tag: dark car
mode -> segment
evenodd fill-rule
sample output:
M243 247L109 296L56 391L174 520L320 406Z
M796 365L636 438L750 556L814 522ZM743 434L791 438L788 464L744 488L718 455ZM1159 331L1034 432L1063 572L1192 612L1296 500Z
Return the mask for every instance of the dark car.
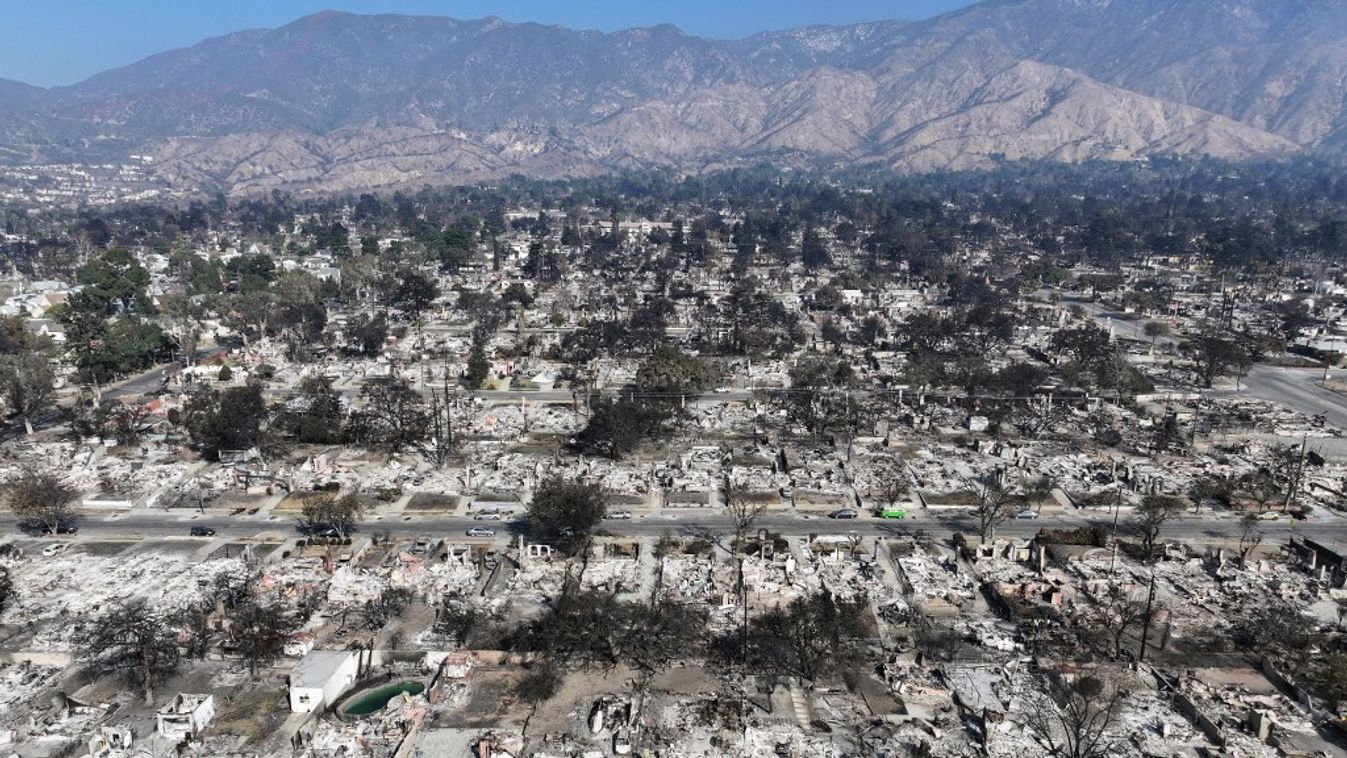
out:
M197 537L212 537L216 535L216 530L210 527L198 526L193 526L190 530L190 536Z
M78 526L72 523L60 523L53 529L50 525L33 522L27 522L19 525L20 530L32 536L47 535L72 535L78 533Z
M829 518L845 520L857 519L859 515L858 511L851 509L840 509L829 514Z

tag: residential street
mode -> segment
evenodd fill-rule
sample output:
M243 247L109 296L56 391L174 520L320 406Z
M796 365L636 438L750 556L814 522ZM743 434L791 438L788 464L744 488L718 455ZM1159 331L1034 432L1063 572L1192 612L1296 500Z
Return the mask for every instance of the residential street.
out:
M187 537L190 527L203 526L215 529L220 537L273 540L297 535L294 518L286 516L229 516L182 511L149 515L141 511L128 516L91 514L82 521L76 540L100 540ZM976 535L977 521L967 514L953 513L930 516L923 513L905 520L884 520L867 517L855 520L833 520L819 515L769 514L754 526L793 537L814 534L903 535L921 531L936 537L948 537L957 532ZM724 538L734 535L732 520L717 511L675 510L629 520L606 520L601 527L612 533L642 537L656 537L666 532L677 534L707 534ZM462 517L407 517L382 519L377 516L363 520L359 530L368 533L387 531L394 537L453 537L476 525L496 529L498 542L507 539L520 524L512 521L479 521ZM1164 538L1202 543L1238 539L1241 528L1236 519L1207 514L1186 514L1165 526ZM1347 521L1332 515L1313 522L1293 522L1285 517L1259 526L1268 541L1280 540L1291 535L1326 540L1347 540ZM1087 514L1008 521L996 529L997 536L1029 538L1041 529L1074 528L1093 525L1111 528L1113 519L1107 514ZM13 518L0 518L0 532L15 533L18 527ZM1125 529L1129 514L1123 513L1119 530Z
M1347 429L1347 397L1318 386L1323 377L1322 369L1298 369L1256 365L1242 382L1242 393L1261 399L1279 403L1287 407L1310 416L1324 414L1329 425L1341 429Z

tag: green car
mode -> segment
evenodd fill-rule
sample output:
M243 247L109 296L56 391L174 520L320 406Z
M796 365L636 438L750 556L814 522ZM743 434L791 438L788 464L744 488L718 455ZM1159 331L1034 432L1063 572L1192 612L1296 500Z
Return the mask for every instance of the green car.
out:
M906 519L906 511L898 509L884 509L879 514L880 518L889 519Z

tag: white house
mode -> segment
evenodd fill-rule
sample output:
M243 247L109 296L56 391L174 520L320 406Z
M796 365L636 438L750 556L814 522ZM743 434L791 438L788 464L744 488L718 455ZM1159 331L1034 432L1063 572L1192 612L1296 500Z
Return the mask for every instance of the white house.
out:
M194 738L204 731L215 715L213 695L187 694L180 693L163 709L157 713L157 730L159 735L181 741L188 738Z
M356 681L359 674L359 656L357 652L347 651L316 651L308 652L289 677L289 698L291 710L300 713L314 712L334 703L339 696Z

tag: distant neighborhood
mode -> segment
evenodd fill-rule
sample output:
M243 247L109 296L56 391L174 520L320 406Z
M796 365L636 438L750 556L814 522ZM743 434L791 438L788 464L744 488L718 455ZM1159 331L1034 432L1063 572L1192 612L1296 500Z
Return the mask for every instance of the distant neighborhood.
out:
M523 180L329 198L259 197L0 211L0 393L5 534L0 551L0 753L22 756L606 756L610 755L1331 756L1347 745L1347 367L1347 184L1331 167L1155 164L1038 171L1013 164L991 172L852 183L759 168L678 180L664 175L557 182Z

